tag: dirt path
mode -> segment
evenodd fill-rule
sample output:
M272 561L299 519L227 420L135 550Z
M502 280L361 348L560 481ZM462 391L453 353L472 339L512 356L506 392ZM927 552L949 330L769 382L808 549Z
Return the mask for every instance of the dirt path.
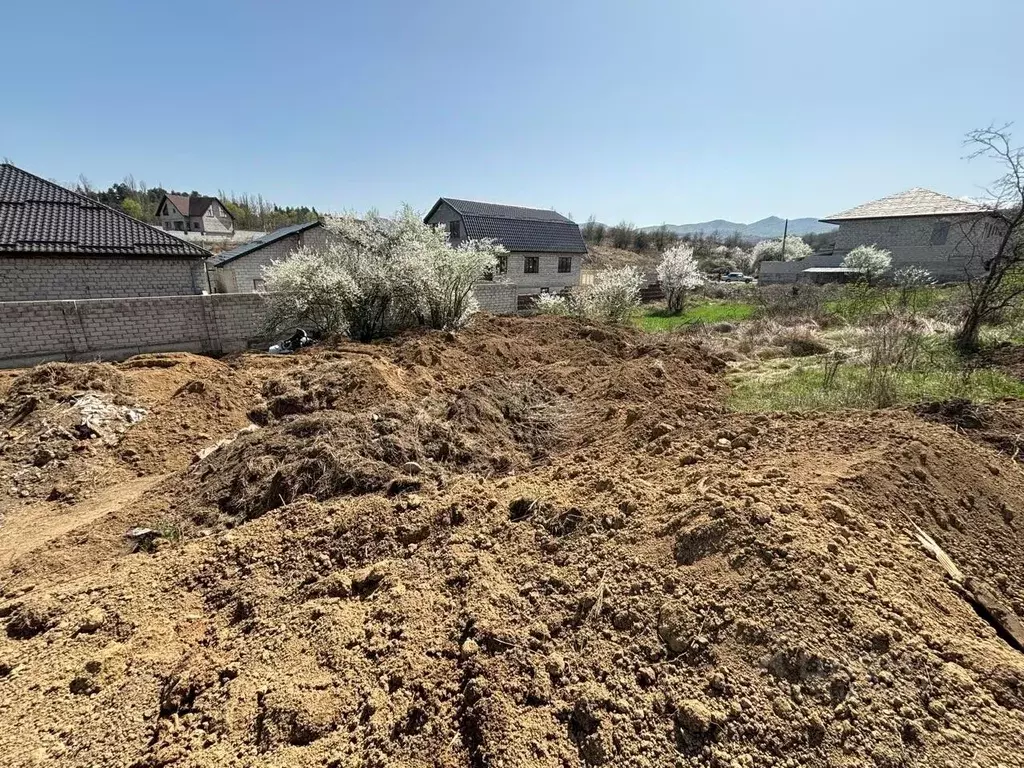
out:
M165 475L158 475L113 485L87 500L72 506L65 506L50 502L41 502L17 508L7 514L0 525L0 569L6 570L21 556L34 551L76 529L94 522L124 507L135 503L143 493L163 479Z

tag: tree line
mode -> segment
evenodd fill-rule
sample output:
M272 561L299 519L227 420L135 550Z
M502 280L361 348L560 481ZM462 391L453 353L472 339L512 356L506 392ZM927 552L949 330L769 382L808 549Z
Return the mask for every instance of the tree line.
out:
M187 195L192 197L211 196L202 194L195 190L187 193L160 187L151 187L129 175L105 189L96 188L83 174L73 186L77 192L108 206L119 209L136 219L154 225L157 221L156 212L165 194ZM316 209L304 206L280 206L258 195L226 193L221 189L216 195L233 216L236 229L244 230L271 231L279 228L318 220L320 216Z

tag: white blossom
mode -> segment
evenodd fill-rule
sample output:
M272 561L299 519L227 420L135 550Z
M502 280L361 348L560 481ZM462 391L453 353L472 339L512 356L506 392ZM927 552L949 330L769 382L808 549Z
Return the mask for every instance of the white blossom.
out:
M891 262L891 253L874 245L861 245L847 253L842 263L843 267L859 271L867 282L871 282L889 269Z
M785 249L783 253L783 239L761 241L754 246L752 253L754 265L764 261L793 261L803 259L812 254L812 248L799 237L786 237L784 245Z
M406 207L390 219L371 213L362 219L346 216L324 221L328 235L326 245L301 249L285 260L264 268L265 291L272 321L278 324L288 321L311 324L320 334L346 332L352 337L364 341L422 323L437 328L459 327L477 310L471 291L472 284L494 269L503 248L490 241L468 241L452 247L445 231L425 224L411 208Z
M686 292L702 285L704 281L692 246L681 244L666 251L657 269L657 274L666 298L669 311L677 313L682 310ZM728 252L724 246L720 246L723 256Z

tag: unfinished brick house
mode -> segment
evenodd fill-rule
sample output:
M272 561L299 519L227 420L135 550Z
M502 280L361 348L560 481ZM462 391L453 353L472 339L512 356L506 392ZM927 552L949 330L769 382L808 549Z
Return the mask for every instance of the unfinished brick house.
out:
M166 194L157 207L157 220L163 229L175 231L185 231L207 235L229 236L235 231L234 218L227 208L217 197L193 196L174 194Z
M559 293L580 283L580 271L587 249L578 225L568 218L552 210L538 209L441 197L423 220L428 224L446 226L452 241L457 242L467 239L492 238L509 250L493 278L517 285L518 296L530 296L545 293Z
M801 261L787 262L763 262L760 268L760 283L796 282L807 277L806 270L826 271L840 267L847 253L860 245L876 245L892 253L892 271L909 266L926 269L939 282L962 282L984 271L984 262L996 253L1002 230L1000 221L983 205L921 188L914 189L888 196L821 219L821 221L838 225L834 247L827 252L815 254Z
M209 252L118 211L9 164L0 164L0 302L201 294L207 288L205 261Z

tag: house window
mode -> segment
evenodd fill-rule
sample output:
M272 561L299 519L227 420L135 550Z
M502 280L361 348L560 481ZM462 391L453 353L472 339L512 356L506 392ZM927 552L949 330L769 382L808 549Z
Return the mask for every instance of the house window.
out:
M448 223L449 235L450 239L458 239L460 236L460 230L459 221L452 221Z
M934 246L940 246L946 244L950 227L949 222L939 222L934 225L931 237L930 244Z
M253 280L253 285L254 291L263 291L265 288L265 280L257 278Z
M558 273L572 273L572 257L559 257L558 262Z
M508 266L507 255L503 254L498 256L498 263L497 268L499 274L506 274Z
M195 230L199 230L200 226L200 224L198 221L194 221L196 222L193 222L193 229Z
M524 258L524 274L535 274L539 273L539 257L535 256L528 256Z
M183 222L181 221L175 221L174 224L175 230L179 231L183 230Z

